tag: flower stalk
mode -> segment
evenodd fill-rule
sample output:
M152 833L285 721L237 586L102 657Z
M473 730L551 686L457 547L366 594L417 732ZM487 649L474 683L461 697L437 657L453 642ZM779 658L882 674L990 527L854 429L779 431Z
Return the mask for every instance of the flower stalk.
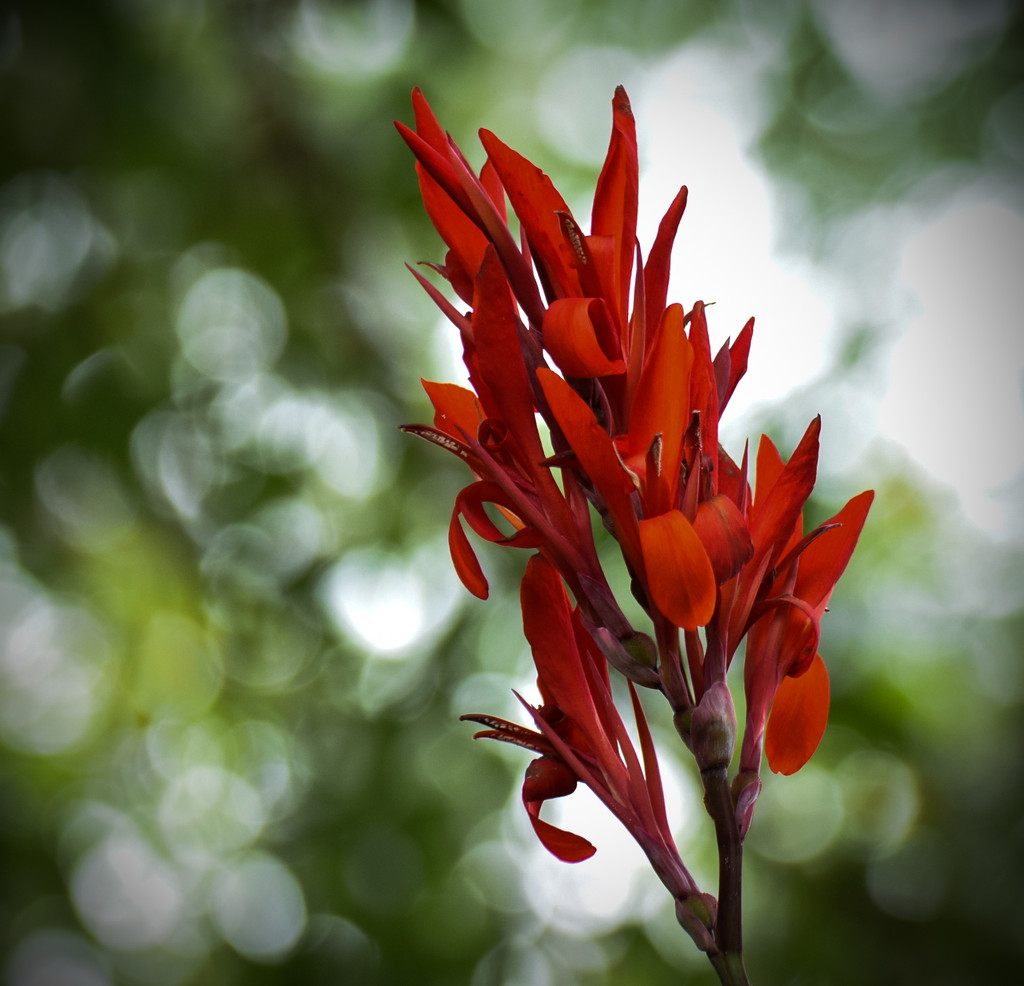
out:
M420 273L414 274L460 335L470 387L423 381L435 419L404 429L459 456L474 478L457 496L449 524L449 547L457 574L471 593L486 599L490 588L470 537L531 552L519 591L524 630L537 669L538 706L522 700L531 727L472 712L462 717L484 727L475 736L512 743L536 753L522 784L523 804L540 843L564 862L582 862L597 850L587 839L541 819L543 804L586 784L631 833L674 900L678 919L726 984L746 984L742 929L742 850L760 788L762 759L777 773L791 774L808 762L828 720L828 675L818 649L821 616L859 538L873 493L857 495L831 520L805 535L801 518L816 477L820 420L814 419L788 461L765 435L736 461L718 443L719 420L746 369L753 333L753 318L713 354L705 305L668 303L671 251L689 195L684 185L670 204L646 260L636 236L639 172L635 124L626 92L614 92L609 151L598 179L588 234L543 172L485 129L479 134L488 158L477 173L438 122L420 90L413 91L415 128L396 124L413 153L424 206L447 249L443 263L430 264L469 311L460 308ZM720 853L717 897L699 888L677 851L665 807L656 748L637 687L663 694L678 734L694 757ZM621 548L622 561L649 625L637 628L627 619L598 557L593 515ZM746 700L738 772L729 780L739 733L727 672L744 639L743 684ZM615 705L609 667L626 679L634 728L630 733ZM518 236L508 226L509 206L518 220Z

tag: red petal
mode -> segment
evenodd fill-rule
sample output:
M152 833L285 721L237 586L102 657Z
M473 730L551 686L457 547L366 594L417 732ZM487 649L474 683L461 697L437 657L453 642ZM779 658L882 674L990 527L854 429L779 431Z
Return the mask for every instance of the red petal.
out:
M492 162L488 159L481 170L480 175L480 181L491 199L500 218L507 221L506 199L504 189Z
M635 488L615 449L612 439L600 425L591 410L565 380L546 367L537 371L538 379L556 421L570 445L581 467L605 501L616 529L616 535L626 555L634 565L641 565L642 558L637 533L637 524L631 496Z
M507 146L491 132L481 129L480 138L505 189L513 209L525 230L535 256L544 267L550 281L558 290L558 296L579 295L578 281L572 269L568 252L562 244L562 236L558 213L570 213L568 207L547 176L530 161Z
M446 260L449 270L448 278L463 300L469 303L472 298L470 287L482 260L488 240L477 225L425 169L418 163L416 169L424 207L436 230L450 250Z
M529 816L535 832L545 848L562 861L573 863L582 861L594 855L596 848L585 838L552 825L539 818L541 802L531 802L526 805Z
M527 769L522 791L522 798L535 831L542 844L559 859L568 862L579 862L593 855L596 850L590 842L579 836L556 827L538 818L545 800L571 794L577 788L577 778L574 772L562 761L550 756L544 756L531 762Z
M716 598L715 577L707 553L694 529L680 510L673 510L657 517L641 520L639 528L648 588L653 602L664 615L679 627L692 630L707 624L713 616Z
M660 501L649 504L650 513L660 513L674 505L678 484L684 433L690 418L689 383L694 353L684 331L682 306L674 304L665 310L635 394L629 420L629 455L644 455L658 433L662 438L662 495ZM647 476L649 485L653 477Z
M416 133L431 146L442 154L446 153L446 136L421 89L417 85L412 92L412 101L416 125Z
M748 321L729 350L730 360L730 373L728 383L723 395L719 393L719 414L723 412L739 381L746 372L754 324L753 316Z
M456 384L435 382L420 380L435 410L434 424L437 428L463 443L466 434L472 437L476 435L483 416L477 396L471 391Z
M666 306L670 269L671 252L676 232L687 202L687 188L682 186L662 220L643 272L645 293L646 313L646 333L650 339Z
M720 585L734 576L753 557L754 547L745 520L735 503L725 493L720 493L699 505L694 524L694 528L706 550L715 574L716 583Z
M609 300L613 303L619 326L624 329L627 319L628 298L636 235L638 188L638 160L635 122L625 90L619 85L613 99L613 129L609 149L597 184L592 215L592 235L613 237L615 245L612 291Z
M607 323L606 308L600 299L567 298L555 300L547 310L543 322L544 345L562 372L571 377L596 377L624 373L625 365L621 359L608 358L599 341L608 331L598 332L597 322Z
M777 561L794 535L799 536L800 531L795 531L804 505L812 490L815 482L821 417L816 417L811 423L789 461L777 475L768 488L762 481L762 467L768 473L775 473L777 455L772 444L763 438L758 451L755 501L751 512L750 523L751 534L758 551L769 550L771 558L769 567Z
M529 561L521 586L521 602L525 635L531 647L535 664L544 689L586 738L589 754L596 758L604 771L620 769L618 758L604 730L594 702L576 643L570 614L571 610L561 579L553 566L540 555L534 555Z
M495 401L497 414L506 425L511 436L522 452L522 466L541 488L554 485L549 470L538 465L545 457L534 416L533 399L520 344L517 315L505 273L494 249L489 247L476 280L472 320L476 345L476 367Z
M820 654L816 656L806 672L799 677L785 677L776 694L765 735L765 750L769 765L774 772L790 775L805 765L817 748L827 725L830 692L828 673Z
M397 120L395 126L422 166L429 175L466 215L472 215L474 210L454 171L450 159L444 151L435 148L414 131Z
M800 559L795 594L820 611L827 603L833 589L846 567L861 533L874 496L874 491L865 491L850 500L840 512L825 524L839 523L840 526L825 532L805 550Z
M719 417L718 390L710 347L704 303L699 301L693 307L690 329L690 342L693 348L694 361L690 379L690 406L701 414L700 429L702 453L710 457L712 479L717 484L718 424Z
M449 528L448 541L453 564L460 579L469 591L480 599L486 599L489 593L488 584L478 560L462 527L459 508L457 505L452 514Z

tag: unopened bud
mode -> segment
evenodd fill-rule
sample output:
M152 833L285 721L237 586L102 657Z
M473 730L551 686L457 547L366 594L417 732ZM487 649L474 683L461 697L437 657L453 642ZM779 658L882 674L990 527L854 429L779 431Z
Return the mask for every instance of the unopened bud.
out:
M737 774L732 783L732 795L736 810L736 819L741 839L744 838L750 827L754 805L760 792L762 784L757 772L748 770Z
M657 667L658 653L656 645L649 635L635 630L628 636L621 639L621 643L628 654L641 665L652 668Z
M736 737L736 717L730 691L724 681L718 681L710 686L693 712L690 724L691 747L698 765L702 771L718 768L727 768L732 760Z
M610 664L635 683L644 687L655 688L659 687L661 680L655 665L649 662L653 653L656 658L652 641L650 649L644 646L643 638L650 642L643 633L634 633L624 640L620 639L605 627L595 626L583 615L583 621L591 636Z
M700 949L713 955L719 952L713 934L717 913L717 901L711 895L704 893L697 893L685 899L676 899L676 914L678 922L691 937Z

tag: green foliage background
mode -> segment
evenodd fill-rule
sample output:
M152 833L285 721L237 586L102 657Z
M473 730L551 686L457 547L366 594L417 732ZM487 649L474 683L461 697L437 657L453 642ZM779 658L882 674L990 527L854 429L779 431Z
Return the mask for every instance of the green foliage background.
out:
M397 433L397 424L427 417L417 378L445 373L445 347L433 308L401 265L442 254L419 202L410 157L390 121L410 118L409 90L418 83L467 151L482 124L540 162L570 196L585 194L597 171L540 134L530 109L544 77L584 48L624 64L655 64L692 41L715 39L744 57L770 36L784 55L763 72L771 111L755 149L791 210L787 247L814 256L865 206L899 202L923 177L953 165L989 169L1018 182L1021 159L995 154L984 138L993 113L1020 105L1021 19L1016 7L991 4L1001 23L986 52L930 89L880 99L858 87L833 49L821 3L546 2L505 6L472 0L289 3L212 0L25 3L0 12L0 964L9 986L294 983L639 986L713 981L649 877L621 884L631 907L599 902L574 924L537 886L570 887L578 873L537 850L515 803L524 757L472 744L456 716L470 710L516 715L511 687L530 688L513 591L522 558L485 553L493 599L476 603L454 583L443 538L452 496L465 480L454 461ZM794 778L769 777L748 844L747 965L761 984L994 983L1022 964L1023 791L1020 542L988 540L967 525L942 487L881 443L865 453L862 472L823 481L819 515L869 484L879 488L874 513L824 630L835 695L830 731L811 768ZM788 443L830 386L868 387L895 327L873 308L869 285L830 376L761 423ZM713 875L712 834L681 766L682 841L699 874ZM606 110L611 93L582 77L563 98ZM396 619L403 599L420 628L404 645ZM857 130L824 127L829 107L862 120ZM971 448L948 449L970 471Z

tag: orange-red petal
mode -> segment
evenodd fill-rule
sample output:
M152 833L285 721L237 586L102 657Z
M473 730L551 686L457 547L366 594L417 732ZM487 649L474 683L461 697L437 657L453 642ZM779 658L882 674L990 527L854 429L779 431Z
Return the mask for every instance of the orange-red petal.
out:
M635 123L628 98L623 87L618 86L613 101L613 129L609 149L598 181L592 214L592 236L611 238L614 244L611 268L612 276L608 298L613 304L619 326L625 327L627 319L627 306L636 234L638 202L638 156Z
M449 528L448 541L453 564L461 581L471 593L481 599L487 599L489 592L488 583L461 523L458 504L452 515Z
M739 509L730 497L722 492L699 505L694 524L694 528L708 554L715 575L716 583L720 585L733 577L753 557L754 547L745 521Z
M639 532L649 591L653 602L664 615L679 627L691 630L707 624L713 616L716 597L716 583L711 563L697 533L680 510L672 510L659 516L639 521Z
M635 565L641 564L640 546L637 536L637 521L631 498L634 487L630 475L620 461L612 439L598 422L592 411L566 381L549 369L539 368L537 374L546 399L557 422L583 470L605 501L616 529L616 535L627 557Z
M544 345L557 365L569 377L596 377L624 373L625 365L621 358L608 357L599 340L610 333L611 327L605 325L607 318L603 303L598 299L567 298L555 300L547 309L543 323Z
M484 416L475 393L459 385L420 380L435 410L434 424L437 429L444 432L461 442L465 442L465 435L475 437Z
M629 427L629 456L644 455L657 434L661 434L661 497L653 497L653 477L648 476L648 496L658 502L647 505L658 513L675 502L682 452L683 435L690 419L689 389L690 375L694 357L692 348L685 335L683 308L675 303L665 310L638 385L630 412Z
M765 751L769 765L775 773L793 774L806 764L817 748L827 725L830 694L829 679L826 667L820 655L816 654L807 671L798 677L785 677L776 693L765 735Z

